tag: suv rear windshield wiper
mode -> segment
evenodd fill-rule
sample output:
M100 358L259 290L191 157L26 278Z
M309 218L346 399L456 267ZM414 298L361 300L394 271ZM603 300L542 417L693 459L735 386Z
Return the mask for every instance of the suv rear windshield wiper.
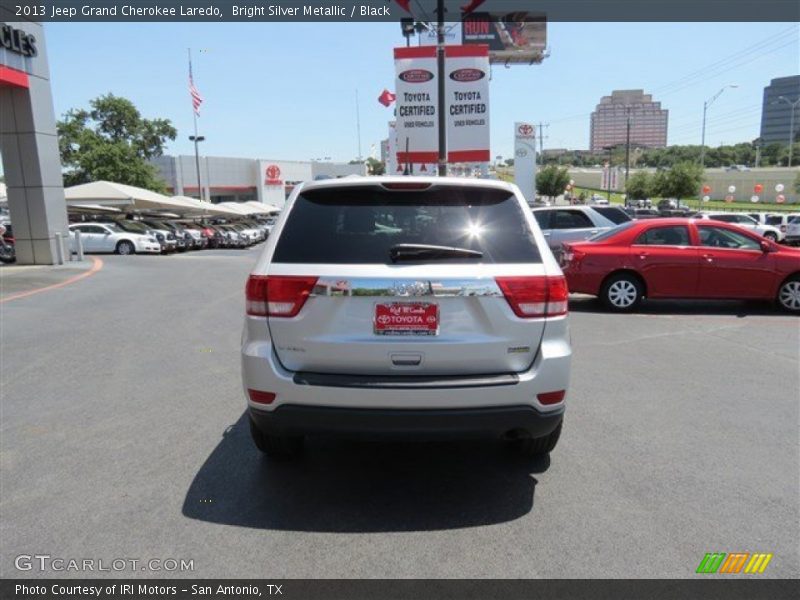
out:
M404 260L431 259L466 258L473 259L482 257L484 253L466 248L419 244L396 244L390 248L390 257L393 262Z

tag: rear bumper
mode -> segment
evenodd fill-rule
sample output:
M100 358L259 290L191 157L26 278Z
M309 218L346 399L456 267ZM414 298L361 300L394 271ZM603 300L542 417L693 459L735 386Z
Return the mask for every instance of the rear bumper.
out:
M547 435L557 428L563 417L564 407L544 413L530 406L511 406L471 409L405 410L361 409L284 404L272 411L262 411L250 406L250 414L257 427L266 434L283 435L323 434L354 436L387 435L428 437L539 437Z
M528 369L522 372L497 374L428 376L405 369L379 376L326 374L288 371L277 361L265 320L246 316L243 335L241 359L243 391L250 409L272 413L287 405L309 407L379 411L420 411L429 415L428 411L450 410L461 411L515 407L529 407L541 414L556 414L565 404L546 405L539 402L538 395L568 389L571 357L568 322L564 316L547 321L537 356ZM265 391L275 395L273 402L267 405L249 400L247 390Z

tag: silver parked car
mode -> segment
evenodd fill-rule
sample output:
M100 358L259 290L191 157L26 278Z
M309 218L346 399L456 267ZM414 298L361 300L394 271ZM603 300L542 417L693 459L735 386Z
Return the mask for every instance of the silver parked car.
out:
M529 455L541 455L555 448L560 432L569 380L571 353L568 327L566 282L517 187L509 184L479 179L390 177L311 181L295 188L246 285L246 312L241 352L243 382L255 445L267 454L284 455L298 451L305 435L318 433L446 435L455 436L487 435L505 438Z
M77 252L77 244L75 240L74 232L80 232L81 242L84 251L88 253L114 253L125 255L140 253L161 253L161 246L154 236L146 234L139 234L126 231L113 224L99 223L83 223L70 225L70 252Z
M747 214L729 212L731 213L704 213L697 215L697 218L709 219L734 224L752 231L774 242L782 242L786 234L777 227L771 225L761 224L756 220Z
M566 242L572 242L585 240L597 234L615 228L617 224L590 206L559 206L555 207L533 208L533 214L554 254L558 258L562 251L562 244Z

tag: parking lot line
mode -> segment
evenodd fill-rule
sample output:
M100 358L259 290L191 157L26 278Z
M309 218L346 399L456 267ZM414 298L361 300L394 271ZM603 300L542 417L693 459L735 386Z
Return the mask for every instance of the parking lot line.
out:
M16 294L0 299L0 305L10 301L27 297L37 294L66 286L88 277L103 269L103 262L100 258L94 257L88 257L93 261L93 265L89 270L85 272L58 283Z

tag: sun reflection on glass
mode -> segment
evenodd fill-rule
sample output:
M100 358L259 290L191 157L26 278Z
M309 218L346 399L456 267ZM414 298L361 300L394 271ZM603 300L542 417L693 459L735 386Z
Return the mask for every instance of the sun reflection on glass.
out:
M477 223L470 223L467 228L467 232L469 236L474 237L478 237L482 235L485 229L483 226Z

